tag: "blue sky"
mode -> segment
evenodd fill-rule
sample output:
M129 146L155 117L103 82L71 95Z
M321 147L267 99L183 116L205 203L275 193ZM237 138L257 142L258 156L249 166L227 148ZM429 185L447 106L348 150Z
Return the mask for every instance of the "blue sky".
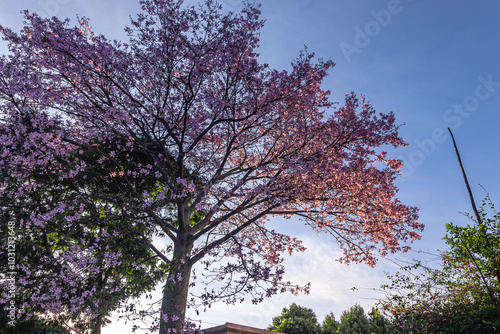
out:
M369 1L321 0L262 0L262 16L267 22L261 33L261 60L278 69L286 69L305 44L320 57L333 60L337 64L325 81L325 88L332 90L332 100L341 101L345 92L363 93L377 110L383 112L394 111L401 126L401 134L411 146L395 151L395 156L404 159L407 166L399 183L401 201L420 207L420 219L426 226L422 240L414 244L414 249L432 250L445 247L441 239L445 232L445 223L452 221L464 225L469 221L458 212L472 212L447 128L452 126L477 202L482 199L484 192L478 184L484 186L495 203L500 203L500 158L498 153L500 137L498 126L500 115L500 3L489 1L373 0ZM312 281L311 295L297 297L279 296L256 307L249 304L233 306L216 305L200 315L204 328L229 321L264 328L282 308L294 302L314 309L321 321L330 310L339 318L341 311L357 303L369 308L377 295L367 290L351 291L350 287L373 288L385 282L383 271L395 269L389 261L381 260L375 270L363 265L343 266L334 261L339 251L329 238L316 236L298 222L287 222L285 226L275 223L278 227L304 239L309 248L306 253L288 260L290 277L303 282ZM136 0L22 0L14 1L0 0L0 23L18 30L22 22L20 9L30 9L44 15L75 18L76 14L89 17L94 30L111 38L124 39L123 27L129 23L128 15L137 13L139 6ZM242 8L238 0L220 0L226 7L234 11ZM114 324L104 329L104 333L113 333L120 325Z

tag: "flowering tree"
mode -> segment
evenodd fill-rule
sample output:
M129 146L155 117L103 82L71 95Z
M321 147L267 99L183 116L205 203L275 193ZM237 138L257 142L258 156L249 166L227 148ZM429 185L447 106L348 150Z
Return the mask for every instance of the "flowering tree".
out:
M113 208L112 204L98 197L88 198L83 202L74 201L89 192L96 194L102 191L114 191L89 174L83 179L76 176L70 179L62 180L50 175L36 175L24 180L16 180L3 169L2 174L6 193L12 193L21 188L25 182L35 185L23 191L22 196L6 198L0 210L2 233L2 250L14 250L16 260L7 267L1 267L3 274L17 280L16 302L21 311L18 315L22 321L34 315L49 314L57 315L54 320L66 324L72 320L80 330L92 328L94 333L98 333L107 315L129 299L151 289L161 277L162 270L148 246L138 241L137 235L150 235L147 226L135 224L141 218L109 213ZM28 140L23 138L9 148L12 154L19 156L24 149L29 149ZM64 203L56 213L50 213L51 203ZM10 304L6 288L0 297L3 304ZM10 263L8 253L3 251L0 257ZM50 224L36 218L51 216ZM30 127L28 118L26 123L17 123ZM87 156L85 161L89 162L93 158ZM17 263L17 273L12 266ZM13 234L9 227L16 229Z
M316 58L305 50L292 62L290 71L277 71L257 62L258 32L262 26L258 6L247 4L240 14L225 13L215 1L208 0L198 7L189 7L176 0L143 0L142 11L127 29L130 42L114 42L92 32L87 19L82 18L76 28L56 18L47 19L25 12L26 24L19 35L3 26L0 31L9 44L10 55L0 58L1 156L0 205L8 211L21 208L27 212L19 227L49 230L59 225L85 233L94 230L92 241L64 248L66 271L78 267L89 253L100 255L102 264L85 263L86 272L101 272L125 262L137 265L145 254L132 259L110 246L122 235L146 246L163 264L165 283L160 310L160 333L182 330L187 305L207 305L218 300L234 303L243 293L252 295L254 303L284 290L296 293L305 289L283 281L282 253L304 250L299 240L266 228L265 222L271 216L300 217L312 227L332 234L345 252L341 260L375 264L377 254L409 250L402 242L416 240L424 226L417 221L417 209L399 203L394 183L402 163L378 148L385 145L396 147L406 145L398 133L394 114L377 114L364 98L347 93L343 107L327 112L332 105L320 84L334 63ZM189 299L188 288L199 279L216 282L198 298ZM208 270L200 277L191 271L197 262ZM49 184L57 196L42 195L37 202L30 199L33 194L47 194ZM79 302L95 288L91 286L76 297ZM23 270L26 280L42 273ZM102 243L94 242L97 230ZM65 284L78 280L71 276Z

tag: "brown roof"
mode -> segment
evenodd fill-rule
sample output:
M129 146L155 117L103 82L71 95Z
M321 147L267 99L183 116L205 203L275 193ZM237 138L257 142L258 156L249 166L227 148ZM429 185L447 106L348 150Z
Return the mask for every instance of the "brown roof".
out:
M246 326L230 323L226 323L225 325L217 326L202 330L206 334L271 334L269 333L276 334L284 334L267 330L260 329L252 327Z

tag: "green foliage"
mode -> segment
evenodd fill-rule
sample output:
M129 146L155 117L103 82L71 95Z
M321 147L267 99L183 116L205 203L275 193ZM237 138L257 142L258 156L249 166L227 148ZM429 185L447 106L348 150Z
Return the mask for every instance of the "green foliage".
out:
M340 320L340 325L338 331L339 334L370 334L370 323L365 313L363 308L357 304L349 309L348 311L343 311Z
M475 302L480 302L486 305L491 305L499 309L500 287L500 216L496 211L490 198L487 196L478 212L480 221L475 220L472 216L466 215L476 224L463 227L457 226L452 223L446 225L448 232L444 239L450 248L445 254L445 263L444 270L461 270L466 279L456 284L468 284L468 287L461 286L472 293ZM490 207L490 218L485 207ZM476 283L471 286L470 281Z
M69 331L63 327L55 323L45 323L39 319L34 317L29 320L25 321L16 321L15 326L12 326L9 324L11 320L7 316L6 311L0 309L0 334L69 334Z
M77 207L69 206L54 217L51 224L46 224L42 227L30 224L16 229L16 263L21 264L27 269L17 271L37 273L28 278L32 283L18 286L16 298L20 308L36 293L51 293L46 287L43 291L41 282L46 279L57 282L62 289L67 289L69 297L60 301L66 305L73 306L69 298L79 298L85 290L95 289L94 299L89 297L88 308L80 312L89 319L83 326L90 327L89 309L100 314L102 323L109 321L105 318L112 312L145 292L151 291L167 270L166 265L162 265L141 236L150 236L156 233L147 220L135 212L120 208L108 201L106 196L117 191L122 185L118 181L108 182L101 176L108 172L104 170L80 177L75 177L70 181L58 179L58 175L33 178L39 187L26 194L24 203L16 199L12 200L11 206L0 206L0 230L6 231L8 222L18 227L22 221L29 221L31 213L45 210L43 203L69 202L74 198L90 194L96 198L86 200L84 205ZM65 251L69 251L73 247L85 250L85 257L96 259L94 268L103 268L92 272L87 269L80 274L85 278L78 287L73 289L60 278L63 268L72 266L61 254ZM10 330L19 330L19 333L31 333L34 325L37 329L37 333L58 333L59 328L41 327L39 322L28 320L23 315L19 324ZM143 180L131 178L139 190L151 190L155 184L153 180L147 178ZM116 254L123 261L108 266L103 255L103 250ZM37 315L44 315L47 310L38 305L22 311ZM89 151L80 154L89 165L95 165L96 156ZM71 222L63 218L72 214L81 215L81 220ZM7 234L3 234L0 238L1 249L6 249ZM7 270L5 265L0 270L0 280L5 277ZM0 254L0 263L7 263L7 253ZM127 202L129 198L123 197L123 203ZM68 318L64 321L71 321L75 319Z
M267 328L276 332L280 332L288 334L321 334L321 328L318 323L316 315L311 309L299 306L294 303L288 308L283 308L281 315L273 318L273 324Z
M427 333L500 333L500 313L498 301L500 297L500 216L487 196L478 211L479 220L474 216L466 215L475 223L464 227L457 226L452 223L446 225L448 234L443 238L450 249L440 254L442 266L438 268L430 268L419 262L401 268L400 272L388 276L393 283L382 287L389 295L381 303L382 310L390 315L394 333L406 333L410 332Z
M370 324L370 333L373 334L386 334L391 332L391 325L390 320L383 315L381 311L375 308L371 308L373 309L368 313L368 317Z
M321 334L337 334L338 332L339 323L335 320L333 313L329 313L325 318L322 324L321 329Z
M321 326L317 323L315 313L310 309L292 304L289 309L284 308L280 316L273 318L273 324L267 328L276 332L280 332L288 334L303 333L336 334L349 333L361 334L365 333L374 334L384 334L393 333L390 320L383 315L382 312L374 308L366 316L363 308L359 305L355 305L348 310L343 312L339 322L335 318L334 313L329 313L322 322Z

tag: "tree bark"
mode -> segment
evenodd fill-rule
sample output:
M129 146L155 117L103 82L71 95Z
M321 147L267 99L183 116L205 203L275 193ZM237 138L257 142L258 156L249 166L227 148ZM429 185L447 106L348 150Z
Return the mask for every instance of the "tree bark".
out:
M101 334L102 320L102 315L99 315L96 320L94 325L92 329L92 334Z
M168 329L175 329L175 333L182 333L183 326L185 322L185 312L187 305L188 292L191 272L192 268L192 262L187 258L192 249L192 245L181 241L182 244L175 244L173 258L167 281L164 287L160 318L160 334L173 333Z

